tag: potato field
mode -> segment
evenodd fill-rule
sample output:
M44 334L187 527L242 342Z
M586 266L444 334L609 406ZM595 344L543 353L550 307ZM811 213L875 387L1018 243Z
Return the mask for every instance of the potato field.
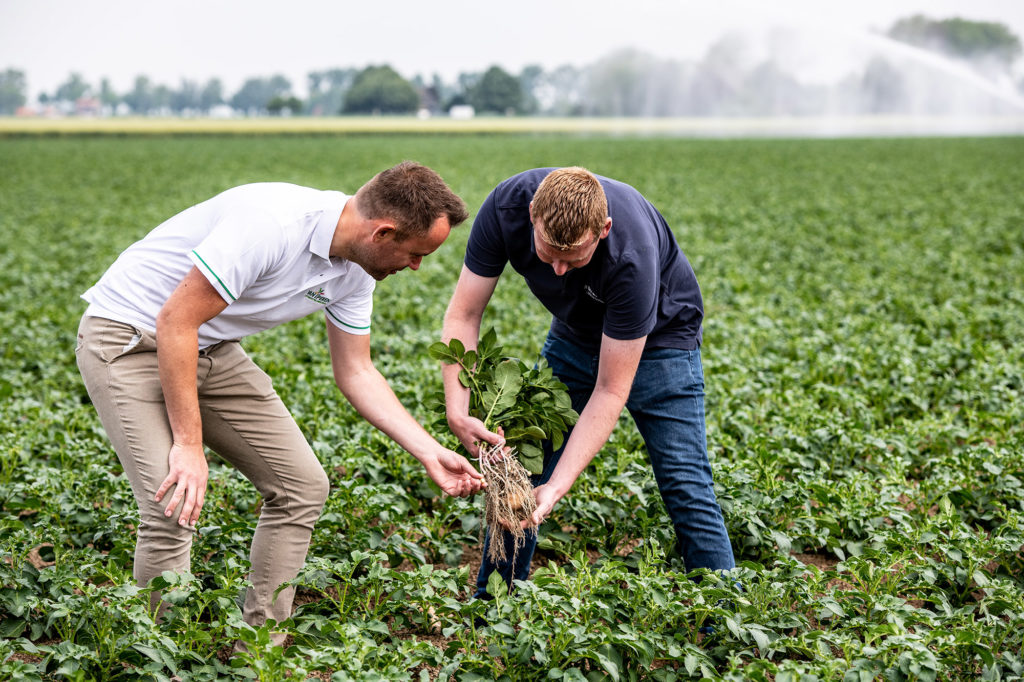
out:
M1008 680L1024 678L1024 139L685 140L671 138L551 135L0 137L0 680L757 680ZM193 548L191 573L155 580L172 606L160 624L148 613L148 590L133 584L135 501L75 367L75 332L86 303L79 298L123 249L170 215L236 184L280 180L352 193L373 174L405 158L433 166L475 212L496 182L535 165L582 165L635 186L665 214L700 281L706 306L703 348L709 452L738 567L729 577L687 571L671 551L675 539L639 435L628 418L546 521L531 580L492 602L472 600L483 498L443 498L415 459L363 421L333 385L323 318L311 317L252 337L242 344L275 384L330 476L331 490L301 575L286 648L266 648L270 629L245 626L238 601L246 585L248 548L261 504L253 485L211 453L209 492ZM449 446L456 443L435 415L441 369L429 356L461 266L467 223L415 272L406 270L377 285L372 342L375 362L408 410ZM550 318L508 269L484 318L510 356L536 361ZM234 640L250 643L251 653L230 658Z

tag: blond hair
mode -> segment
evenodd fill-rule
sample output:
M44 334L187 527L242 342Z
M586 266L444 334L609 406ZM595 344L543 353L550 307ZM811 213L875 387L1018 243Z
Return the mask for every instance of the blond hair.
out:
M542 237L550 246L563 251L576 248L588 240L588 235L600 236L607 219L607 199L597 178L589 171L580 167L567 167L554 170L545 177L536 190L532 202L532 218L542 222Z

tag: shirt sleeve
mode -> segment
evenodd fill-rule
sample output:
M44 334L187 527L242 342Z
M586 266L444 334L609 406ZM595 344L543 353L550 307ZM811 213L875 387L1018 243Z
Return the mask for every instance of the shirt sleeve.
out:
M508 252L504 242L496 205L495 192L492 191L482 205L475 218L468 240L465 257L465 264L471 272L482 277L496 277L501 275L509 259Z
M357 335L370 335L373 303L372 296L376 283L372 277L366 274L359 286L351 293L328 305L325 309L325 315L327 320L336 327L350 334Z
M602 332L612 339L629 340L645 337L653 331L657 323L657 311L660 289L660 273L656 249L651 246L623 253L621 258L606 275L607 288L606 309Z
M263 213L235 208L232 212L219 215L210 233L188 254L193 263L229 305L263 274L269 271L285 252L287 246L283 229L278 223Z

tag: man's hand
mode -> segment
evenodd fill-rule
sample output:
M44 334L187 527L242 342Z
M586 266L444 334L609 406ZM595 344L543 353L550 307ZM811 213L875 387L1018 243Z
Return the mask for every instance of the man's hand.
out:
M529 519L522 521L522 526L524 529L534 526L540 526L552 510L555 505L564 495L558 492L549 482L534 488L534 494L537 505L536 509Z
M161 484L154 498L158 503L172 485L177 487L165 510L165 516L170 517L180 502L184 501L178 520L179 525L190 527L195 526L204 503L208 476L208 467L202 445L189 446L173 444L168 457L170 472Z
M469 453L479 458L480 443L484 442L497 446L503 446L505 441L501 430L494 432L487 430L482 421L476 418L464 414L461 418L448 417L449 426L452 432L460 441Z
M482 474L475 469L470 462L460 455L450 450L443 449L434 461L425 461L424 465L429 476L446 494L457 497L466 497L479 491L486 485Z

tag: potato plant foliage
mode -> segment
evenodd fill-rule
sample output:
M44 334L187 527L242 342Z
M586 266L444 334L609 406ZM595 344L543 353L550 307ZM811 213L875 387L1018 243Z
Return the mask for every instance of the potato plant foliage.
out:
M565 385L555 377L542 357L532 369L518 359L503 357L494 329L489 329L480 339L476 349L467 351L460 339L453 339L447 344L438 341L427 349L432 357L447 364L460 365L459 378L463 386L470 389L470 415L479 418L489 430L502 428L507 443L516 449L520 463L532 474L540 474L543 468L542 442L548 439L556 450L562 446L567 429L576 423L579 416L573 408ZM436 408L441 414L438 425L442 427L445 408L443 391L437 395Z
M0 139L0 658L0 679L25 680L532 680L727 680L731 681L1012 680L1024 676L1024 150L1024 139L692 140L638 137L357 135L256 137L76 137ZM123 249L172 214L238 183L280 180L352 192L375 173L405 158L434 166L475 211L497 182L530 166L579 164L637 186L663 212L695 270L705 299L704 361L708 447L719 499L740 567L728 578L689 572L672 554L673 534L639 436L628 416L544 524L530 581L488 603L471 599L478 562L479 500L443 498L416 461L362 420L333 386L323 320L314 316L247 339L244 348L271 377L323 465L332 485L301 573L287 650L261 650L269 630L245 626L238 606L260 500L251 483L211 452L210 482L188 573L156 580L170 605L166 621L155 623L131 574L137 513L132 493L79 379L73 355L83 293ZM462 226L415 272L403 272L377 285L372 341L375 363L419 422L431 424L441 373L430 353L460 269L469 227ZM484 319L511 357L536 358L551 318L510 271L499 283ZM237 638L256 652L230 664L225 653Z

